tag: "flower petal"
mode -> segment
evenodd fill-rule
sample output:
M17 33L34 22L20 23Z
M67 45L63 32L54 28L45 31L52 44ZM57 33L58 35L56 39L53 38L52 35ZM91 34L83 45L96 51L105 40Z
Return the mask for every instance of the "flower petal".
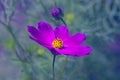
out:
M84 56L89 54L92 50L93 49L88 46L73 46L75 47L70 47L61 49L57 49L55 50L59 53L58 54L62 55L63 53L63 55L76 56Z
M43 32L43 31L48 32L53 32L53 30L50 24L47 23L43 21L39 21L41 22L38 22L38 29Z
M40 39L34 38L30 36L30 39L34 40L36 42L46 48L51 49L52 47L53 46L49 43L45 41L42 40L44 39Z
M78 33L76 34L71 37L71 41L75 42L79 44L85 41L86 39L86 35L81 33Z
M28 31L34 38L38 38L40 36L38 36L39 34L38 30L33 26L28 26Z
M50 41L51 44L54 39L55 39L55 35L53 30L50 24L47 23L43 21L40 21L38 24L39 33L45 36L43 37Z
M54 30L55 36L57 38L59 38L63 40L68 39L66 38L70 37L70 33L67 27L67 26L62 25L62 26L55 27L57 28Z
M38 43L43 46L48 48L52 48L52 42L55 38L54 31L53 31L51 26L48 24L42 21L38 23L38 27L39 29L38 30L32 26L28 26L28 30L31 34L32 36L30 38Z
M81 33L78 33L72 36L66 40L64 42L64 46L68 47L72 45L78 45L82 43L86 40L86 35Z

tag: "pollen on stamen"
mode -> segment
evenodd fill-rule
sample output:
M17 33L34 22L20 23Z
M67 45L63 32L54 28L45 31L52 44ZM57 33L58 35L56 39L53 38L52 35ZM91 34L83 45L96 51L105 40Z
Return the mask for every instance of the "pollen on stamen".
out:
M63 47L63 43L61 39L58 38L56 39L52 42L52 46L55 48L62 48Z

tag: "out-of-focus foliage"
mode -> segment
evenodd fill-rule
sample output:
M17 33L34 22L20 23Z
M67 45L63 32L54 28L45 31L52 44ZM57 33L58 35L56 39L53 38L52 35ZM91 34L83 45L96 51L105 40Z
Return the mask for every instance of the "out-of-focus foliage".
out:
M57 56L55 64L55 70L56 78L58 78L62 80L120 80L120 0L4 0L0 0L0 80L52 80L52 54L46 49L40 46L29 39L29 35L27 31L27 25L33 25L37 27L36 23L41 20L43 20L50 23L54 27L64 23L60 21L53 19L50 13L51 9L55 7L54 1L56 2L57 7L60 7L63 11L64 15L64 19L67 23L70 31L71 31L71 34L76 33L86 33L87 37L87 39L84 45L88 44L93 48L93 52L89 55L85 57L68 57L68 61L63 74L61 69L64 67L65 56ZM24 56L23 53L22 49L19 48L19 44L17 47L16 43L12 37L12 36L4 24L4 23L8 25L12 30L13 34L17 37L17 39L23 48L25 53L30 55L31 61L29 64L24 62L21 63L17 58L16 53L20 53L19 54ZM64 75L60 78L61 74L62 74Z

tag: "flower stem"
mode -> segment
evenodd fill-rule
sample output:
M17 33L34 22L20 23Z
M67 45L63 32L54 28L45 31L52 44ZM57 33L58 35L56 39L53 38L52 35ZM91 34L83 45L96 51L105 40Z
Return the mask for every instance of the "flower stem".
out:
M57 5L56 0L53 0L54 2L55 7L57 7Z
M64 75L64 71L68 61L68 56L66 57L65 58L62 69L59 77L58 76L58 80L62 80L62 76Z
M53 70L52 68L53 72L53 80L55 80L55 76L54 67L55 63L56 55L53 55L53 62L52 66Z
M17 55L22 59L20 60L27 61L28 61L29 56L25 55L25 51L26 52L24 48L22 47L17 38L13 32L12 27L11 29L10 24L6 25L7 32L8 31L11 35L16 44L19 48L19 50L20 48L22 52L23 51L22 57L21 55L17 53Z
M67 26L67 25L63 18L61 16L60 19L63 23L63 24Z

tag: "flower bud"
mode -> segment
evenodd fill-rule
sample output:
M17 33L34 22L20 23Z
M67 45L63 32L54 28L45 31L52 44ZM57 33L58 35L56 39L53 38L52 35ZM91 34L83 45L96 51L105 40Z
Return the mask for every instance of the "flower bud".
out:
M56 19L61 19L59 18L63 17L63 13L61 9L62 8L55 8L51 10L51 15Z

